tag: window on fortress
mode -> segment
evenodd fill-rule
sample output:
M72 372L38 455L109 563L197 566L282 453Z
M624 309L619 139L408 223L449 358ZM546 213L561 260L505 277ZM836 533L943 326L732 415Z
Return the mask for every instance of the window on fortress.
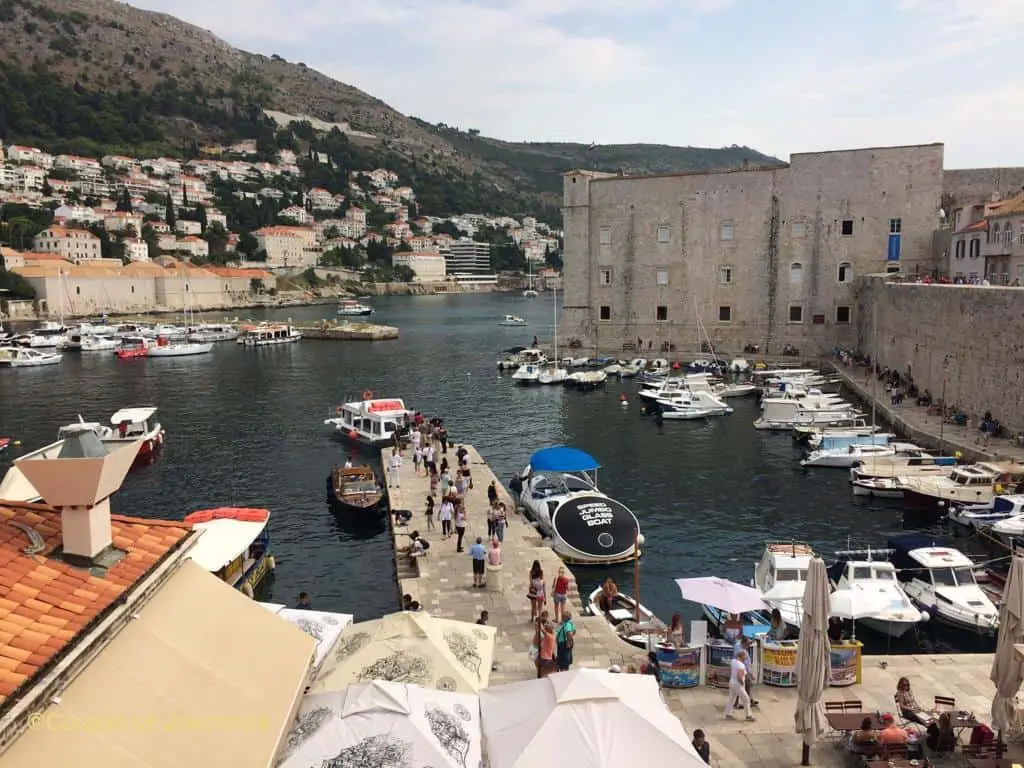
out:
M791 264L790 269L790 283L794 285L798 285L802 283L803 275L802 263L796 262Z
M970 258L978 258L980 255L980 238L973 238L970 242L970 252L969 254Z
M889 220L889 234L900 234L902 225L902 218L894 218Z
M734 225L731 223L723 223L721 229L721 240L725 241L729 241L733 240L734 232Z
M718 316L719 322L731 322L731 306L720 306L718 312Z
M612 236L611 229L607 228L601 228L599 235L599 241L601 245L611 245L612 241Z
M1020 245L1024 245L1024 225L1022 225L1021 228L1018 238L1018 244Z
M81 294L81 290L80 286L76 286L76 295L80 295Z
M842 236L852 236L854 232L854 222L852 219L848 219L841 222L841 232Z
M668 320L668 310L667 306L663 305L658 305L656 308L656 322L664 322Z
M838 306L836 309L836 324L849 324L851 316L851 308L848 306Z
M612 269L601 269L599 272L599 283L602 285L612 285Z
M721 266L719 273L719 280L721 284L733 284L735 272L733 266Z
M611 319L611 310L610 306L606 305L601 305L599 308L599 319L602 321L607 321Z
M789 322L794 323L802 323L802 305L791 305L789 309Z
M659 226L657 230L657 239L658 243L668 243L670 239L670 232L669 227L665 226Z
M852 267L850 263L846 262L843 262L838 265L837 276L837 281L840 283L849 283L852 279Z
M657 272L656 279L657 285L669 285L669 274L667 270L659 270Z
M806 227L805 222L800 221L792 223L792 235L795 237L800 237L804 236L806 231Z

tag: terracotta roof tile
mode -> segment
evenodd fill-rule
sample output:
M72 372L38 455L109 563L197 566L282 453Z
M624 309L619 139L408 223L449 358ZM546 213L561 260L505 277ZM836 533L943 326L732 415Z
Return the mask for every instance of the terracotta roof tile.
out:
M0 703L33 677L71 644L77 634L111 606L121 595L143 577L189 535L191 529L183 523L171 521L154 521L111 515L113 545L127 553L103 575L98 576L87 570L73 567L50 555L61 546L60 514L44 505L24 504L2 504L0 508ZM44 539L44 549L38 555L27 555L23 551L29 544L28 536L9 522L31 526Z

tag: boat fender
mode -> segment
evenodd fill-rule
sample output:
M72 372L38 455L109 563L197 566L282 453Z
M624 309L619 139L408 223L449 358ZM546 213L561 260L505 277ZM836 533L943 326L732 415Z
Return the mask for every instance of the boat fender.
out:
M364 390L362 393L362 398L364 401L373 399L373 392L370 390Z
M927 611L922 611L921 614L921 621L926 622L930 620L931 616L929 612Z
M251 585L247 582L241 586L240 591L247 597L254 600L254 591Z
M638 534L636 538L636 542L638 547L642 547L643 546L645 542L645 538L643 534Z
M273 571L276 567L276 562L273 555L268 556L266 561L268 570Z

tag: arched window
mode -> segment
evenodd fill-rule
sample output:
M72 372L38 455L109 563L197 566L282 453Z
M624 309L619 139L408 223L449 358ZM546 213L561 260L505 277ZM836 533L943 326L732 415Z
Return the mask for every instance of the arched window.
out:
M837 274L837 281L840 283L846 283L851 282L853 278L852 265L848 262L842 262L838 265Z
M790 267L790 283L794 285L801 284L803 279L803 269L802 264L798 262L793 262Z

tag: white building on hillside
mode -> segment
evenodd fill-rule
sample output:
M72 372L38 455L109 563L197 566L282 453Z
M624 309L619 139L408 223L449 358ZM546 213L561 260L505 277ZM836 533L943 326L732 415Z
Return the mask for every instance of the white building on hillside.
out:
M47 170L53 167L54 161L53 156L36 147L32 147L16 145L11 145L7 147L7 159L12 162L36 165Z
M451 242L447 260L447 274L488 274L492 273L490 259L490 244L485 242L479 242L469 239L462 239Z
M98 161L92 158L88 158L75 155L66 154L58 155L54 158L53 167L54 170L62 170L71 172L83 178L90 179L97 179L103 175L103 171L102 167Z
M34 239L33 246L35 251L45 253L56 253L73 262L101 258L100 238L87 230L52 226L40 232Z
M302 207L293 205L281 211L277 215L278 219L287 220L303 226L307 226L313 224L313 218L311 214Z
M258 244L258 248L266 252L266 263L268 267L293 269L304 268L317 265L321 251L316 248L316 236L314 230L310 227L271 226L262 228L253 232Z
M413 270L415 274L414 282L420 282L427 283L444 281L447 275L445 258L437 251L419 251L417 252L395 252L392 256L392 263L393 267L406 266Z
M176 250L180 253L186 253L192 258L207 258L209 255L209 244L203 239L193 235L189 235L178 240L176 244Z

